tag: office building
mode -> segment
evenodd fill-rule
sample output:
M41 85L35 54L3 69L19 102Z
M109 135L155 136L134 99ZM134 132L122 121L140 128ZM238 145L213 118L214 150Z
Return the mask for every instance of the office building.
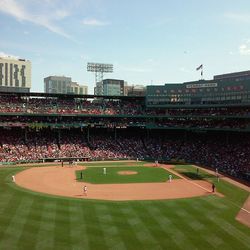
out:
M100 95L117 96L124 96L125 92L124 93L125 87L124 89L125 84L124 80L112 79L106 79L101 82L97 82L96 86L94 90L95 95Z
M0 91L7 92L30 92L31 84L31 62L27 60L23 59L17 59L9 57L0 57Z
M59 76L50 76L45 78L44 79L44 89L45 93L52 93L71 94L77 94L86 95L88 92L88 87L85 85L81 85L75 82L72 82L72 81L71 77Z

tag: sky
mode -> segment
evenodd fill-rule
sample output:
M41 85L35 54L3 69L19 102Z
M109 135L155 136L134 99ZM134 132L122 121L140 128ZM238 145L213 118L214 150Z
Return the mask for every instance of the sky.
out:
M52 75L64 75L72 78L72 80L89 87L89 93L92 94L95 82L94 72L87 72L87 62L110 63L114 65L114 72L105 74L104 78L124 79L128 84L141 85L161 85L167 83L178 83L200 79L200 72L195 69L203 63L204 79L212 79L214 75L239 71L250 70L250 0L244 0L139 0L8 0L0 0L0 30L1 34L0 45L0 56L9 56L30 60L32 64L32 92L43 92L43 78Z

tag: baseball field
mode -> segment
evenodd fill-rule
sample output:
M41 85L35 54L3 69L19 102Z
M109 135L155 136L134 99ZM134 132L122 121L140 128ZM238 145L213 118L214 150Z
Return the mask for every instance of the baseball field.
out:
M0 249L75 249L185 249L250 249L250 228L235 219L240 210L245 213L245 220L249 220L249 210L241 210L249 195L249 191L240 188L226 181L222 177L218 182L215 176L200 169L198 174L196 167L188 165L181 165L168 169L145 167L145 163L139 162L130 163L124 162L101 162L68 167L53 166L27 167L0 167ZM133 185L129 195L134 195L141 190L146 190L142 195L159 195L154 193L160 187L162 193L172 192L179 187L181 180L183 192L201 190L187 198L161 196L157 199L144 198L134 200L129 198L128 194L121 188ZM113 192L118 193L120 189L124 199L108 199L104 194ZM20 184L23 182L40 183L40 185L28 187ZM211 182L216 183L216 194L210 192ZM88 193L84 195L82 191L82 185L88 185ZM17 183L12 182L12 175L16 175ZM171 184L169 180L170 173L173 178ZM53 173L53 183L53 187L50 180ZM69 182L69 177L73 177L73 182ZM55 193L46 190L56 189ZM106 174L102 174L105 166Z

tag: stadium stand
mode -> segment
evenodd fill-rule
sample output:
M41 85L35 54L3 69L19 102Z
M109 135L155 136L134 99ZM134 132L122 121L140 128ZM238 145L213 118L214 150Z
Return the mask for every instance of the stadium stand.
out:
M158 160L164 162L171 162L192 163L215 169L234 177L250 182L250 105L229 105L217 106L213 104L205 107L192 106L180 107L173 106L161 107L147 107L145 97L111 97L81 96L35 93L0 93L0 162L4 164L39 161L72 159L77 160L130 159L143 159Z

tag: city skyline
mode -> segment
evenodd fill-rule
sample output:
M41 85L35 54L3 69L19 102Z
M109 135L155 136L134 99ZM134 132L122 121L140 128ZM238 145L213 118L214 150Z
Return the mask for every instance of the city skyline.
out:
M114 73L104 75L104 78L122 79L131 84L141 84L146 85L182 82L200 79L200 73L195 69L203 63L204 78L209 79L218 74L249 70L250 48L250 36L249 32L250 16L250 3L246 0L235 1L229 0L203 2L196 0L186 1L182 0L172 1L130 1L99 0L91 1L78 0L72 1L47 0L43 1L19 0L0 0L0 22L2 34L0 44L0 56L12 56L26 59L32 61L32 91L43 92L43 78L52 75L63 75L71 77L81 84L89 85L89 94L93 93L95 79L93 74L87 71L87 62L109 63L114 64Z

